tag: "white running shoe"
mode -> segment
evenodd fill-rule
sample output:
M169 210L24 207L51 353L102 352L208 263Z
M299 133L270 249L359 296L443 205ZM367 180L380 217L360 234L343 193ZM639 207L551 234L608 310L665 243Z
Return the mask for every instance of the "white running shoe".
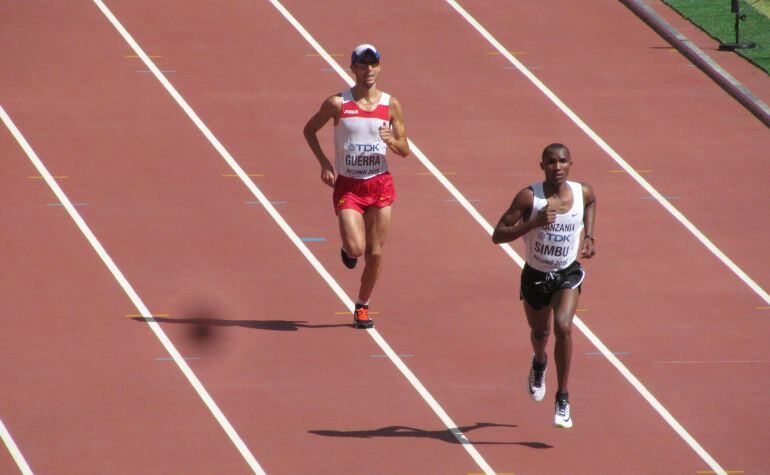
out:
M541 371L535 370L534 365L535 360L533 355L533 365L530 369L528 380L528 390L531 397L536 401L542 401L546 392L545 378L546 368Z
M555 409L554 426L560 428L571 428L573 424L571 416L569 402L567 401L561 401L557 400L555 404Z

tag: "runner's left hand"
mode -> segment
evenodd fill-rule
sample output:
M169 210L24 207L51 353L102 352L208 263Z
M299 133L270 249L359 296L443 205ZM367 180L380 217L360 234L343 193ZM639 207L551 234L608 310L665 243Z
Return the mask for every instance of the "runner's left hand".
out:
M387 123L383 121L383 125L379 126L379 132L380 138L384 141L386 145L391 145L394 139L391 131Z
M595 254L594 245L594 241L589 238L584 238L582 244L581 253L581 257L588 259L592 258Z

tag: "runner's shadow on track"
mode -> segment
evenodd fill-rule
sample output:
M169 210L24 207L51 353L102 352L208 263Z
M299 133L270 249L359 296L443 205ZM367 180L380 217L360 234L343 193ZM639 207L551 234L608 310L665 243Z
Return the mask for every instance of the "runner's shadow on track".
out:
M310 433L323 436L332 437L369 438L380 437L401 437L430 438L449 443L458 444L460 443L453 433L446 429L430 431L404 426L390 426L372 430L357 430L349 431L327 430L311 430ZM475 445L520 445L536 449L545 449L554 448L551 445L540 442L507 442L485 441L471 441ZM464 434L476 429L491 427L519 427L515 425L490 423L480 422L472 426L457 427Z
M161 323L184 324L199 328L228 327L240 327L260 330L283 331L297 331L302 328L316 329L342 327L353 327L353 324L310 324L306 321L282 320L229 320L214 318L176 318L154 317L155 321ZM136 321L143 322L146 320L142 317L130 317Z

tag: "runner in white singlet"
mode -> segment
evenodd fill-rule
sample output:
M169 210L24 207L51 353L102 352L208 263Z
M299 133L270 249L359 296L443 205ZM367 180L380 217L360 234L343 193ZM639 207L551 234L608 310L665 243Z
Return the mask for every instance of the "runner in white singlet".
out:
M591 258L595 255L593 231L596 203L594 192L589 184L567 181L572 162L569 150L563 144L551 144L543 151L540 166L545 176L545 181L520 190L494 230L493 243L511 242L523 236L526 244L526 263L521 276L521 295L531 333L531 342L534 353L527 383L530 396L540 402L545 395L546 348L551 326L550 320L553 313L555 340L554 357L556 361L558 386L556 394L554 426L565 428L572 427L568 388L572 348L571 330L573 319L585 273L577 259L578 252L582 258ZM581 231L585 232L581 243Z
M359 179L368 179L388 171L386 155L387 146L380 135L379 130L383 125L390 123L390 95L381 91L379 102L373 110L367 110L358 106L353 96L353 89L341 92L342 106L339 119L334 128L335 158L335 168L338 175Z
M334 188L333 202L338 218L342 243L341 256L344 264L351 269L355 267L358 257L364 256L365 265L361 278L361 285L353 316L355 327L370 328L375 324L368 314L369 301L382 267L382 250L390 224L392 204L396 195L386 156L389 151L405 158L410 152L400 104L397 99L378 89L376 84L380 71L380 54L373 45L363 44L355 48L351 56L351 70L355 76L356 83L352 88L328 98L305 126L303 134L321 166L321 181ZM333 118L334 124L335 160L334 166L321 149L316 133Z

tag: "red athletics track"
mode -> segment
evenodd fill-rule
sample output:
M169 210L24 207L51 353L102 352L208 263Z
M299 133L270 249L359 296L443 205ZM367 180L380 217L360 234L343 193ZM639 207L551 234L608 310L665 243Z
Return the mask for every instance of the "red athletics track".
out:
M738 361L737 351L763 351L759 348L744 348L730 343L740 336L726 323L724 313L733 312L735 306L749 299L748 292L707 255L676 223L651 202L631 200L622 196L623 191L636 186L629 179L597 172L607 170L608 159L583 137L524 81L507 71L504 82L496 68L479 75L482 63L490 58L461 53L474 46L483 53L488 47L442 4L435 3L430 11L418 12L408 18L398 15L398 5L382 14L396 14L404 23L403 34L396 39L382 33L374 42L384 51L398 51L383 73L383 86L402 99L407 109L407 120L412 137L442 169L460 173L451 177L468 197L486 199L476 204L490 221L494 221L507 203L514 189L537 178L535 171L524 166L510 167L511 157L524 164L555 134L574 147L576 160L585 157L576 171L578 177L592 183L601 193L600 229L604 236L601 258L589 265L590 279L581 307L589 308L585 320L615 351L630 351L631 355L623 358L661 400L725 467L761 471L759 451L740 435L729 432L761 426L755 415L745 424L749 412L737 407L720 392L720 401L713 401L713 394L690 366L686 373L671 375L674 370L654 364L666 350L650 345L663 343L677 354L698 360L698 344L715 340L704 331L721 332L720 339L729 358ZM558 433L547 427L551 409L546 405L535 408L521 394L522 361L527 358L526 339L518 305L513 306L515 272L510 261L487 243L488 239L462 211L442 201L449 196L429 177L418 175L423 170L413 160L396 164L400 199L393 236L389 245L388 268L379 291L382 317L378 326L399 352L414 353L417 357L406 360L460 426L482 421L519 426L490 428L467 433L474 442L494 442L477 446L496 471L515 470L519 473L582 473L613 472L623 467L624 472L639 473L659 472L690 473L703 468L703 464L610 367L596 356L583 355L594 350L579 335L576 339L576 365L573 392L577 425L572 432ZM116 12L147 50L162 48L170 69L188 72L171 78L247 170L253 166L265 171L265 179L258 182L270 197L288 194L285 216L300 233L320 229L327 233L334 233L333 221L329 223L327 200L308 201L319 194L314 165L295 134L294 122L303 123L308 111L286 109L286 103L312 102L311 111L322 96L340 88L342 83L330 73L318 72L314 77L305 67L295 76L285 72L297 71L297 64L317 65L321 60L303 57L309 50L291 30L277 36L274 28L283 20L267 7L249 2L248 8L213 10L205 12L164 10L154 5L144 10L135 4L124 12L116 6ZM168 293L179 292L179 284L169 292L166 273L189 276L189 288L197 287L207 276L233 272L228 263L207 257L207 253L217 253L202 244L193 246L173 233L163 241L160 236L168 232L169 214L175 219L182 219L172 204L182 202L191 207L199 193L190 191L190 200L181 200L179 190L164 197L161 189L155 200L147 197L147 189L134 190L130 175L111 183L104 183L111 176L105 172L98 187L103 195L121 190L123 197L103 219L105 229L97 234L113 235L113 239L102 238L109 250L116 246L125 250L126 272L130 280L132 267L146 289L137 288L153 309L152 298L161 303L172 299ZM438 454L424 461L434 473L446 473L437 464L444 459L458 474L466 464L474 471L471 461L460 449L444 442L438 434L401 431L402 437L386 437L398 433L380 429L392 425L409 425L401 422L402 411L388 413L381 400L372 402L387 420L400 419L394 423L375 423L362 420L363 414L346 411L333 418L334 411L322 407L315 411L301 411L303 419L318 417L332 422L320 429L349 431L344 438L315 436L300 429L304 421L291 422L281 413L280 423L270 424L269 416L276 410L260 400L258 407L251 407L247 418L233 417L235 427L254 432L254 438L244 437L269 472L293 473L301 462L318 468L320 461L311 449L303 452L303 461L282 456L287 440L296 444L306 441L311 445L326 444L348 448L357 443L374 448L378 456L394 444L412 446L423 444L433 453L443 448L461 461L459 465ZM346 52L372 25L342 8L314 11L288 5L331 52ZM688 270L700 275L713 275L723 301L695 307L698 317L668 313L659 316L652 310L668 299L677 299L677 311L681 306L682 292L688 292L697 298L705 298L712 287L693 287L690 282L678 277L679 288L641 287L647 280L659 284L660 272L679 270L682 266L680 253L683 246L689 246L693 257L704 262L688 263ZM130 201L132 190L145 209L173 208L156 217L155 235L125 243L119 232L107 228L127 219L113 213ZM650 248L650 240L661 234L636 236L622 220L628 212L635 213L641 230L669 219L667 232L671 255L665 256L666 248L657 251L669 260L665 263L638 263L638 258L612 245L614 241L632 248ZM204 367L210 362L209 372L201 375L203 382L234 391L232 406L244 406L244 398L238 403L237 398L254 391L254 385L233 390L245 371L235 363L225 363L227 353L213 361L208 357L196 364ZM331 306L338 305L314 275L310 275L310 291L300 292L309 302L293 303L279 287L269 302L258 301L281 319L285 319L287 305L307 306L315 313L318 302L329 301ZM737 367L724 374L711 366L704 368L711 376L748 385L746 393L733 395L742 404L751 405L751 398L758 398L762 388L754 377L745 378ZM342 271L336 260L336 244L331 241L313 248L336 277L353 293L354 279ZM430 18L450 31L440 48L415 38L428 29L415 18ZM232 345L234 334L244 329L237 327L227 328L227 345L239 347L251 360L249 370L264 369L254 354L253 338L261 338L255 331L244 332L244 345ZM208 205L195 212L214 214L211 219L236 222L253 238L255 219L253 212L241 218L224 219L222 213L232 211L225 206L203 212ZM188 186L146 170L134 170L140 182L152 192L152 180L160 180L163 186ZM255 31L260 31L258 20L271 25L273 41L262 51L254 40ZM465 100L457 86L467 79L480 90L501 93L475 96L473 102ZM335 470L357 472L342 450L325 465ZM300 327L298 332L286 332L289 338L280 343L307 349L307 332ZM332 26L323 24L327 12L336 12L335 19L352 26L342 36L338 30L323 34ZM179 116L163 104L164 95L149 88L139 96L157 108L151 97L159 97L160 109L170 116ZM697 404L713 404L718 412L711 412L701 432L696 431L699 414ZM474 116L474 121L467 121L464 109L497 109L501 113L490 118ZM741 336L750 343L759 341L766 327L762 321ZM229 304L253 310L256 303L240 294L224 299ZM267 162L263 156L295 156L298 168L287 169L285 162ZM222 286L207 293L218 298L244 283L224 281ZM296 259L296 251L275 235L275 242L269 240L270 249L284 245L289 261ZM416 466L406 453L398 460L400 472L411 473ZM624 264L638 268L635 275L625 276L621 285L615 271ZM426 326L419 317L437 311L443 325ZM365 338L332 329L336 338L354 338L356 344L372 346ZM231 193L242 195L237 185L211 185L207 176L196 183L198 187L227 186ZM393 473L387 466L370 459L370 472ZM431 201L441 207L443 219L419 204ZM275 232L274 225L263 214L258 231ZM427 423L413 427L439 429L440 423L426 413ZM405 393L411 390L387 367L386 372ZM441 121L433 114L437 104L445 104L449 96L453 107L442 107ZM218 164L196 159L196 173L207 175L199 169ZM486 159L483 168L470 163L467 158L479 155ZM287 187L287 182L307 179L302 190ZM176 332L183 342L182 325L166 325L168 332ZM614 455L596 454L593 449L605 437L603 448ZM498 101L516 102L517 111L499 107ZM249 282L249 290L268 287L271 282ZM200 262L185 264L181 256L200 255ZM708 348L710 360L720 360L719 348ZM421 401L412 401L414 411L428 413ZM227 25L228 34L217 34L211 25ZM258 258L250 255L248 261L251 269L260 269ZM268 92L254 92L254 80L260 80ZM197 136L194 132L186 142L174 142L174 147L188 146ZM509 308L518 318L508 319L500 310ZM644 38L655 38L639 27L631 26ZM323 333L319 338L329 352L329 336ZM148 217L135 213L127 218L146 222ZM272 386L262 396L269 397L282 389ZM349 360L350 347L339 352L341 359ZM304 365L294 365L291 376L295 378ZM265 332L264 340L274 340L277 332ZM295 200L304 203L302 211L290 206ZM261 75L255 71L284 71L280 74ZM137 169L158 162L154 161L135 163ZM185 38L196 38L198 45L180 42ZM44 128L36 116L29 126ZM634 340L629 338L628 322L633 323ZM203 147L201 154L212 160L212 152ZM299 260L297 266L307 273L311 269ZM128 88L137 88L136 81L128 77ZM424 68L430 68L437 73L426 78ZM48 102L60 100L51 89ZM686 334L691 340L683 342L676 332ZM3 96L3 104L14 115L7 98ZM276 124L274 118L279 112L285 120ZM17 432L4 414L4 418L13 434ZM232 414L237 407L231 410L223 403L225 414ZM437 247L435 234L445 237ZM185 305L177 303L180 313L185 313ZM395 396L389 390L385 405ZM259 279L258 272L251 272L250 279ZM368 435L374 438L360 440L355 436ZM180 130L191 130L190 126L176 125ZM378 391L369 391L367 397L378 396ZM96 27L90 33L103 32L104 28ZM123 266L117 249L114 258ZM663 325L670 325L667 332L659 332ZM71 166L81 166L73 156ZM195 221L196 227L212 223ZM285 260L280 260L281 267L290 267ZM302 372L303 382L312 376ZM26 445L16 437L24 453ZM351 16L347 21L341 16L342 12ZM393 23L384 17L377 22ZM649 454L654 452L658 457L652 461ZM549 121L551 130L542 130ZM754 437L755 443L763 441L761 437ZM188 252L178 249L186 244ZM445 61L450 52L453 61ZM235 71L230 76L221 71ZM487 133L496 140L486 140ZM655 292L652 297L641 292ZM318 372L321 361L313 368ZM255 412L264 416L257 420ZM517 110L527 111L524 117ZM312 391L324 390L321 385ZM92 17L85 7L84 14ZM216 390L210 389L217 400ZM231 314L229 309L219 313ZM129 230L132 224L123 223ZM381 375L375 380L384 382Z

